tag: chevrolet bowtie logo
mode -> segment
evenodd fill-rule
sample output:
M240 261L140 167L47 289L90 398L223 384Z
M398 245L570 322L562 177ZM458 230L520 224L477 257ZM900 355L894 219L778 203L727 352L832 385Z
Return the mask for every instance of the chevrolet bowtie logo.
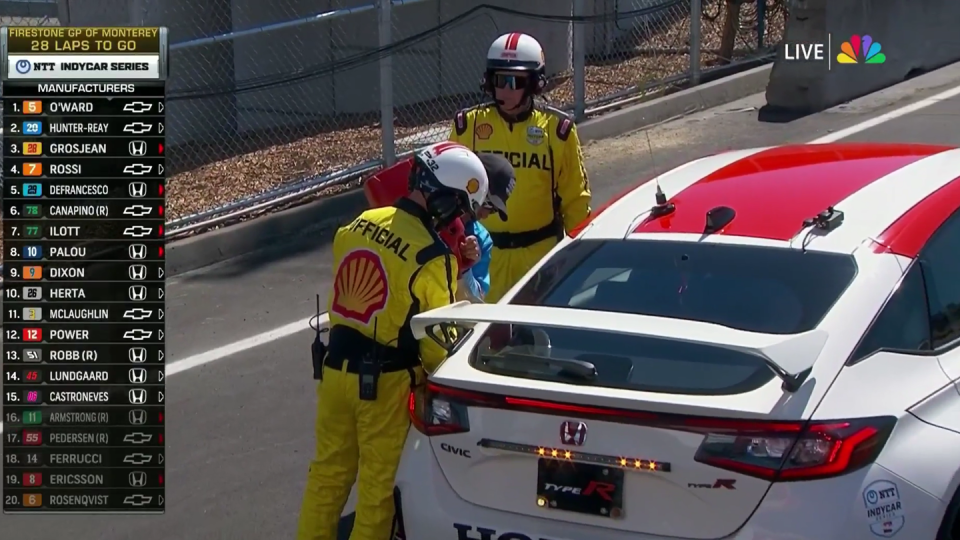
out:
M145 433L141 432L134 432L128 434L124 436L123 442L137 445L149 443L152 439L152 434Z
M148 174L154 170L152 165L137 163L124 166L123 173L127 174L136 175L138 176Z
M127 216L136 217L141 217L149 215L153 211L150 207L143 205L136 204L138 205L134 205L126 207L123 212L123 215Z
M153 104L140 101L134 101L124 105L123 111L135 114L141 114L146 113L151 111L153 107Z
M141 134L148 133L152 131L153 125L142 122L133 122L126 125L123 130L126 133L137 135Z
M127 496L123 499L123 504L131 506L138 507L144 506L149 504L153 501L153 497L151 496L140 494L135 494Z
M147 454L141 453L134 453L128 455L124 457L123 462L132 465L144 465L150 463L152 460L152 456Z
M123 339L134 341L142 341L150 338L153 336L153 332L149 330L141 329L133 329L126 331L123 335Z

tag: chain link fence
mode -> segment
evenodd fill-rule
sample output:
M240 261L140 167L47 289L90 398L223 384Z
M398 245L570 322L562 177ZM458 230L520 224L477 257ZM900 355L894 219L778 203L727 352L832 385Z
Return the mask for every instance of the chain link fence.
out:
M344 189L341 185L401 153L446 137L457 109L480 102L479 82L487 49L496 36L513 31L529 32L545 46L550 83L544 97L555 106L590 115L681 86L700 79L716 67L770 55L782 37L787 0L526 0L522 4L509 0L351 0L54 0L48 1L0 0L0 14L5 24L91 26L122 25L168 26L171 37L171 79L168 84L168 162L175 173L168 183L168 207L174 226L195 230L198 223L220 215L219 222L241 216L244 208L262 209L278 201Z

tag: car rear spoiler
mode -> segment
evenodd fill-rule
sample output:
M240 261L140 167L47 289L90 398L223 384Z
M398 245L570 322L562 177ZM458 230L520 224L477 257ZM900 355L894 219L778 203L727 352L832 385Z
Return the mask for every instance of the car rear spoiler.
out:
M785 335L750 332L704 322L630 314L550 307L503 304L472 304L468 302L459 302L414 316L410 325L417 340L431 337L433 328L453 324L464 328L486 323L515 324L566 329L573 329L632 335L725 348L759 357L783 380L783 390L794 393L807 377L826 342L828 335L826 331L818 329L798 334Z

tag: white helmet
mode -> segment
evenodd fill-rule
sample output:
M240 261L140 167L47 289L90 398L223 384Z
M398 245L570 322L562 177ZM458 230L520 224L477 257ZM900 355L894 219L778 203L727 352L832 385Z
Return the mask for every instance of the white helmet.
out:
M497 38L490 47L487 54L486 72L484 82L485 90L492 91L491 85L493 73L499 71L521 71L531 74L529 91L536 93L543 89L546 83L545 74L545 57L543 49L539 42L530 35L519 33L508 33Z
M486 171L479 157L465 146L451 142L440 142L432 145L418 152L414 158L415 166L413 171L412 188L420 190L426 196L428 211L442 221L451 221L463 212L474 216L484 203L488 192L488 179Z

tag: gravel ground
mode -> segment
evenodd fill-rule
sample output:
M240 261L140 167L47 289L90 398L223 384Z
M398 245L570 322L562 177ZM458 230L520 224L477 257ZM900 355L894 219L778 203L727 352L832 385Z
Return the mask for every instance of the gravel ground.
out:
M380 154L380 129L377 124L366 127L323 134L210 164L173 176L168 183L168 212L172 219L195 213L311 176L366 161ZM587 67L587 99L591 100L628 88L687 71L689 64L688 44L689 16L667 25L630 59L622 57L595 62ZM705 18L702 25L703 36L702 57L704 66L716 64L718 59L712 52L719 47L719 20L713 22ZM546 96L551 103L561 106L572 102L572 81L567 73L556 78L556 85ZM755 45L755 31L746 21L738 47L744 47L735 56L742 57L750 54L749 47ZM783 18L771 15L767 30L768 42L777 43L782 35ZM423 130L424 126L396 127L396 140L411 136ZM746 12L742 19L749 22L750 15Z

